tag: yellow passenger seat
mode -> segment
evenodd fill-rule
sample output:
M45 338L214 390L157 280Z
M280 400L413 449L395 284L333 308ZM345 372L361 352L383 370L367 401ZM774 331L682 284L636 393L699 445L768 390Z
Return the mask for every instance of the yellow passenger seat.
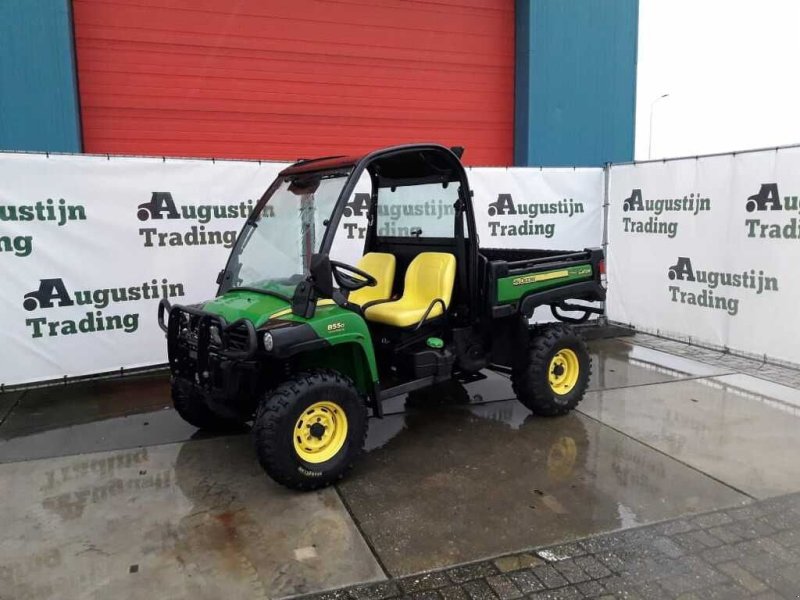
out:
M365 309L365 315L368 320L398 327L410 327L419 323L434 300L438 299L442 301L435 304L426 318L431 319L442 315L450 303L456 270L456 259L451 253L423 252L416 256L409 265L405 277L405 286L403 295L399 300L377 304Z
M357 268L373 276L377 281L377 285L371 287L367 286L355 291L351 292L348 298L349 302L362 306L371 302L386 300L391 298L396 266L396 260L394 255L386 253L371 252L364 255L357 264Z

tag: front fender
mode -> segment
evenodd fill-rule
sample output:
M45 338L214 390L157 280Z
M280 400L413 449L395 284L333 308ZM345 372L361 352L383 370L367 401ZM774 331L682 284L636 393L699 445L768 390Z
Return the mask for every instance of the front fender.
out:
M319 351L329 348L350 345L356 346L360 351L356 356L360 354L370 380L373 384L378 381L378 373L373 344L367 324L361 315L355 312L334 305L318 306L315 315L309 319L305 319L292 314L285 316L283 320L304 325L303 329L310 333L309 328L314 334L314 343L307 336L303 336L302 343L291 349L290 354L295 355L304 351ZM274 335L283 337L280 329L274 329Z

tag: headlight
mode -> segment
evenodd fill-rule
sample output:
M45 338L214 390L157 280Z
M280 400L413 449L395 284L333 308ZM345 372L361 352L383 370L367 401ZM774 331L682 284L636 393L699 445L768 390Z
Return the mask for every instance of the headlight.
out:
M274 344L272 335L268 332L265 332L262 339L263 340L263 344L265 351L269 352L273 350Z
M211 325L209 328L209 336L211 343L217 346L222 346L222 341L219 328L215 325Z

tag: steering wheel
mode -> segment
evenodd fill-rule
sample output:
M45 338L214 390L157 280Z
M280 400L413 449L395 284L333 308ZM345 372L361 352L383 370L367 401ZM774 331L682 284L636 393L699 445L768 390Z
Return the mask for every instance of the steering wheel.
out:
M368 286L372 287L377 285L377 281L374 277L362 270L355 267L338 261L330 260L333 276L340 288L349 291L355 291L364 287ZM351 273L360 276L357 278L347 273Z

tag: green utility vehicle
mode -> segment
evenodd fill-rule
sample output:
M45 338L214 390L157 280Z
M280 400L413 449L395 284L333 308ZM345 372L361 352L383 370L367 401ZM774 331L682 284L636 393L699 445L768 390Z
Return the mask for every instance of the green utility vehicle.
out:
M579 252L483 248L479 245L469 181L460 159L463 149L429 144L389 147L358 157L339 156L299 161L281 172L265 193L243 227L224 270L219 274L217 298L194 306L159 304L158 320L167 337L174 407L192 425L214 431L240 427L251 420L258 460L272 479L294 489L309 490L329 485L344 475L364 449L368 413L381 418L383 400L455 379L471 381L486 368L509 371L518 400L537 415L552 416L568 413L582 399L590 374L590 359L583 341L567 323L583 322L599 309L572 300L599 301L605 299L603 250L589 249ZM549 306L558 323L531 325L528 320L538 306Z

